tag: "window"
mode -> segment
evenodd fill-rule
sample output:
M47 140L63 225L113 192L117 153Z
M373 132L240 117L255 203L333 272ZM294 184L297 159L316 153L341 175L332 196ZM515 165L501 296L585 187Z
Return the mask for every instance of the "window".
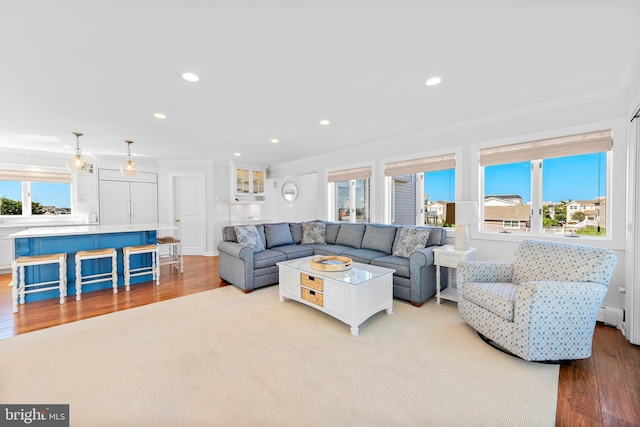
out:
M14 216L51 215L71 215L71 175L54 173L5 170L0 170L0 215Z
M385 164L385 175L391 179L391 195L390 200L391 214L391 223L401 225L425 225L453 226L455 219L454 203L455 199L455 153L390 163Z
M371 169L368 167L329 172L328 181L334 188L335 200L333 201L334 211L332 216L335 220L347 222L369 222L370 214L369 200L370 198L370 183Z
M528 232L565 235L570 234L600 236L606 236L606 195L607 179L610 175L607 165L613 142L610 130L600 131L490 148L480 150L480 163L483 174L483 205L484 220L482 226L484 230L491 231Z

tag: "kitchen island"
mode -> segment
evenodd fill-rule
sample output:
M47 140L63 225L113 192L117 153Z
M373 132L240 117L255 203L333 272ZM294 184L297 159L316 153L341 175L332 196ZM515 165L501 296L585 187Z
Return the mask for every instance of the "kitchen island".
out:
M75 263L74 256L77 251L110 248L115 248L117 252L118 287L124 286L122 247L129 246L155 244L158 231L176 229L171 225L153 224L99 225L87 225L52 227L41 227L28 229L6 236L13 240L13 247L14 259L24 256L31 256L58 253L67 253L67 295L75 295ZM57 267L50 265L27 267L27 283L33 277L39 280L49 277L55 278L58 273ZM83 262L83 276L107 270L110 259L97 259ZM59 291L53 290L26 295L26 302L55 298L59 298ZM151 254L132 259L131 267L136 268L151 265ZM110 282L102 282L83 286L83 294L89 292L112 287ZM151 275L131 278L132 284L151 280Z

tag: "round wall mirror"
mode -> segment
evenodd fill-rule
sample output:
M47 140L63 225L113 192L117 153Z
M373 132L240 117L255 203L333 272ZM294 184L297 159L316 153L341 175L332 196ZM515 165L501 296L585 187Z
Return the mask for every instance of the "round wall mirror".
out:
M283 184L282 189L282 195L285 201L290 202L292 202L297 198L298 194L298 189L296 185L292 181L288 181Z

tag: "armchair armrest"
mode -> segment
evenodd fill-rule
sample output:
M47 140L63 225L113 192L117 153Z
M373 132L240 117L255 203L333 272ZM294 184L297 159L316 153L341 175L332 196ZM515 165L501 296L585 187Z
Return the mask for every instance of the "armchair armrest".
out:
M570 358L588 358L591 354L591 344L598 311L606 294L606 286L598 283L588 282L531 281L520 284L517 291L514 310L514 329L515 346L529 360L562 360Z
M468 282L511 282L513 274L513 264L509 262L483 261L464 261L459 263L456 271L457 277L457 282L458 286Z

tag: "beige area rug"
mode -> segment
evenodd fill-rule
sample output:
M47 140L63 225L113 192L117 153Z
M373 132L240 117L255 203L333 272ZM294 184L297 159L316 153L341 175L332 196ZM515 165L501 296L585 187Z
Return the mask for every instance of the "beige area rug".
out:
M115 313L18 336L0 341L0 402L26 404L70 404L71 426L480 426L554 426L559 366L525 362L492 349L459 319L454 302L436 306L431 299L421 309L395 299L394 314L379 313L361 325L359 338L351 336L347 325L305 305L289 300L280 304L277 285L245 294L232 286Z

